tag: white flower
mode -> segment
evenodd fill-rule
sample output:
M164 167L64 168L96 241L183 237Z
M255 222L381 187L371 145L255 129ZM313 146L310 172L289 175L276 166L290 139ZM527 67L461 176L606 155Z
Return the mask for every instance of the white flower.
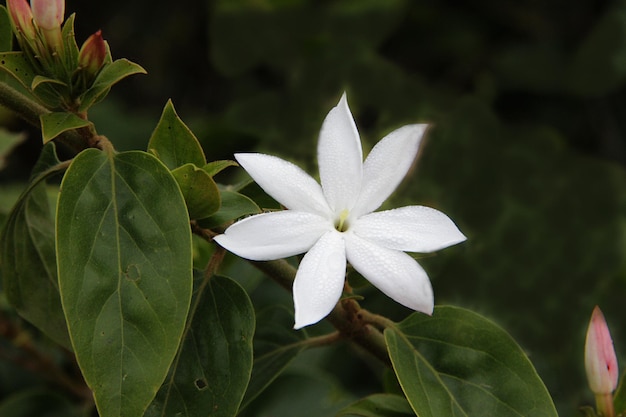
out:
M432 314L434 304L432 288L426 273L413 258L404 252L432 252L461 242L467 239L446 215L434 209L422 206L410 206L374 213L400 183L415 159L426 125L420 124L401 127L383 138L372 150L364 163L358 133L344 94L338 104L326 117L319 136L318 157L321 185L296 165L274 156L253 153L235 155L238 162L264 190L288 210L250 216L234 224L215 239L221 246L241 257L252 260L274 260L306 252L299 266L293 285L296 329L313 324L328 315L340 298L344 285L347 261L370 282L395 301L414 310Z

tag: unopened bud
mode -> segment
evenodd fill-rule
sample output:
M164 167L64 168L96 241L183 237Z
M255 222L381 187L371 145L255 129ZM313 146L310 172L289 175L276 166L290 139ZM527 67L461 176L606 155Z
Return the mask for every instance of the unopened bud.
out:
M35 23L41 28L47 30L51 30L60 28L62 23L63 23L65 10L65 0L31 0L32 13Z
M616 389L618 381L618 369L617 360L612 340L608 326L600 309L596 306L593 311L587 333L585 347L585 365L589 386L591 390L595 394L610 394Z
M36 33L33 23L33 17L31 9L26 0L7 0L7 6L11 20L16 30L29 40L35 39Z
M78 60L79 67L86 71L90 76L94 76L98 73L105 61L107 51L105 42L102 37L100 29L97 32L93 34L85 41L80 50Z

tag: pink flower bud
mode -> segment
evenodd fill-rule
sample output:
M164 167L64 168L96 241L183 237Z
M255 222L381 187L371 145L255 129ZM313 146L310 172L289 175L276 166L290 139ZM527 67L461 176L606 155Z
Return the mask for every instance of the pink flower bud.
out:
M28 39L35 39L36 33L33 23L33 17L31 9L26 0L7 0L7 7L14 27Z
M105 62L107 51L105 42L102 37L100 29L97 32L93 34L85 41L80 50L78 60L79 67L83 68L88 74L95 76Z
M618 381L618 369L617 360L610 332L604 317L600 309L596 306L593 311L586 336L585 351L585 365L589 387L594 394L611 394L616 388Z
M59 28L63 22L65 9L65 0L31 0L31 4L33 17L36 24L43 29L48 30Z

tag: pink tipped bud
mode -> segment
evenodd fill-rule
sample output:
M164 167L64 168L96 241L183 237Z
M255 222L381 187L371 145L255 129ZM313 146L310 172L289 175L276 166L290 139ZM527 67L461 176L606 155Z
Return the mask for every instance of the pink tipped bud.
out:
M78 60L79 66L92 75L96 75L104 63L107 53L105 41L103 40L100 29L97 32L93 34L85 41L80 50Z
M611 394L616 388L618 381L618 371L617 360L612 340L607 323L600 309L596 306L593 311L587 333L585 347L585 365L589 386L591 390L595 394Z
M52 30L60 27L64 20L65 6L65 0L31 0L31 4L33 17L36 24L43 29L48 30Z
M33 23L33 17L31 9L26 0L7 0L7 6L11 20L15 28L28 39L35 39L36 33Z

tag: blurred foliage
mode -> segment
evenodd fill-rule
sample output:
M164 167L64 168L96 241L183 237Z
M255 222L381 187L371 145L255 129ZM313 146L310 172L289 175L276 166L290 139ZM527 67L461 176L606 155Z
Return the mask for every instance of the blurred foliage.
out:
M119 149L144 148L169 97L201 143L209 160L230 158L232 153L256 149L287 157L314 173L316 136L324 116L345 89L362 136L370 146L393 129L407 123L434 123L414 172L395 195L394 204L429 204L450 215L470 239L462 245L420 260L432 279L438 304L455 303L492 317L520 342L544 379L562 415L573 415L579 405L593 401L586 393L582 360L585 327L594 305L600 304L612 329L620 363L626 364L626 331L623 326L626 271L624 267L626 198L626 1L539 1L453 0L332 1L296 0L134 1L84 2L68 0L66 9L77 12L76 32L81 40L101 27L115 58L126 57L142 65L150 75L131 79L92 111L92 121ZM276 416L290 415L313 394L325 399L311 415L329 415L380 385L380 370L363 370L359 360L340 363L331 354L315 356L328 370L341 369L344 380L314 372L308 361L298 360L272 389L282 391L279 404L269 392L266 403L252 402L246 413L254 407ZM28 176L28 165L40 148L38 134L30 129L28 139L10 154L0 177L6 184ZM256 307L278 298L289 305L290 299L271 283L245 278ZM407 313L374 291L365 289L364 307L401 319ZM0 375L1 394L8 394L9 373L2 364ZM16 132L24 130L18 122L3 114L3 124ZM231 167L221 179L224 183L241 179ZM7 212L4 201L0 201L0 220ZM346 386L360 387L361 393L346 392ZM249 277L260 274L250 268Z

